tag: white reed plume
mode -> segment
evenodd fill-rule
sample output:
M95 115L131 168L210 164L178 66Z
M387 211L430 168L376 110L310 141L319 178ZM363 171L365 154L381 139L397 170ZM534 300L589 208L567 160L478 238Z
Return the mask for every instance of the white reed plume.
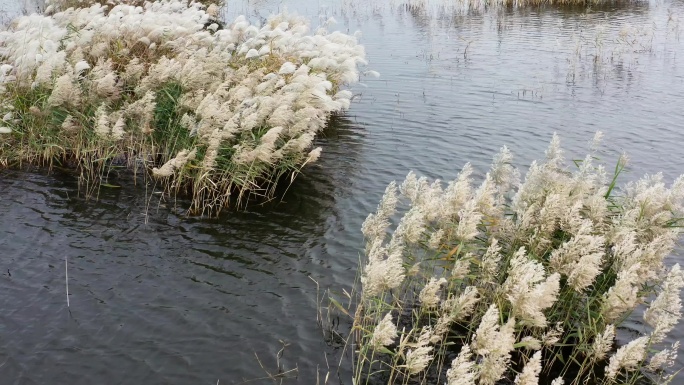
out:
M113 69L113 63L110 58L105 61L101 59L90 72L89 76L90 76L92 83L93 93L101 97L115 99L119 96L121 91L118 86L117 81L117 75Z
M110 113L107 111L107 107L105 103L102 103L98 108L96 112L96 123L94 129L97 136L104 139L109 139L111 136L111 123L109 117Z
M647 366L646 365L647 369L654 372L660 370L674 366L675 361L677 357L680 345L680 341L676 341L670 349L664 349L658 352L652 356Z
M559 136L555 133L554 133L551 141L549 146L546 151L546 164L550 166L555 168L559 168L563 160L563 150L561 149Z
M473 193L471 184L472 180L471 176L473 172L472 166L468 162L459 174L457 179L449 183L444 193L443 210L443 221L447 223L462 210L466 202L471 198Z
M503 326L499 326L499 308L492 303L482 318L479 326L474 335L471 345L474 352L483 357L480 369L479 382L483 385L492 385L501 378L507 369L510 358L510 352L514 349L515 337L515 320L512 316Z
M124 110L125 115L132 118L135 118L139 125L140 129L144 132L151 132L151 124L154 118L154 111L157 103L155 102L156 96L155 92L150 90L145 93L143 97L128 105Z
M91 68L87 61L83 60L81 60L75 64L74 67L74 73L78 75L87 70Z
M477 199L472 199L465 203L464 207L458 212L459 219L458 226L455 232L456 238L465 242L473 239L479 234L479 230L477 228L483 216L479 209Z
M658 280L663 271L663 259L672 252L679 233L678 229L661 230L651 239L640 239L639 233L624 223L626 217L622 216L616 221L613 239L614 245L613 252L616 263L617 270L627 270L635 264L640 264L637 272L638 280L634 282L636 285L645 283L650 280ZM629 215L638 215L633 213L637 209L633 209ZM648 231L652 233L655 231Z
M384 239L388 228L390 224L389 219L396 211L396 206L398 202L398 198L397 194L398 190L396 183L393 181L388 185L375 213L369 215L363 223L361 229L364 236L371 242L377 239Z
M61 126L62 129L66 132L74 132L79 130L80 129L80 125L77 120L76 118L75 118L71 115L67 115Z
M428 327L424 327L421 332L417 340L413 345L413 349L409 349L406 354L405 365L403 365L411 375L422 372L433 359L432 351L433 347L429 345L432 334L432 329Z
M478 210L486 220L499 219L501 216L503 208L497 186L489 173L487 173L484 180L476 190L474 195L474 199L477 203Z
M563 334L564 330L560 321L551 329L546 331L542 336L542 341L543 345L547 347L551 347L555 345L559 341Z
M620 347L614 355L610 358L609 363L606 369L606 378L613 380L622 369L629 371L637 369L640 364L646 357L646 351L649 341L649 336L643 336L631 341L627 345Z
M601 360L605 358L612 348L615 338L615 325L610 324L605 327L604 331L600 333L596 336L594 341L590 349L590 353L593 360L597 361Z
M510 302L514 313L524 323L540 327L546 326L546 318L543 311L551 306L556 302L560 286L560 276L557 272L546 277L543 266L539 263L528 258L522 246L515 254L511 261L507 279L502 286L502 290Z
M659 173L654 175L647 175L635 182L628 183L625 187L625 195L619 202L623 211L619 219L620 226L633 229L637 233L637 238L654 239L659 236L676 230L667 225L670 220L681 215L682 205L684 201L684 190L680 187L682 183L680 178L668 189L663 180L663 175Z
M460 280L465 279L470 272L471 264L471 260L474 258L472 253L468 253L461 258L456 260L453 264L451 271L451 278L456 280Z
M639 282L638 272L640 267L639 262L627 269L619 272L617 278L615 285L608 290L603 296L602 314L604 319L608 322L613 322L635 307L638 301L638 289L634 284Z
M674 249L680 233L680 228L666 228L665 230L661 229L655 237L643 245L642 243L640 260L641 268L639 273L642 282L649 280L659 280L664 270L664 266L663 261Z
M431 249L435 250L439 249L442 244L443 239L445 238L446 232L442 229L438 229L431 234L428 243L428 247Z
M604 166L602 165L594 166L594 158L590 153L579 163L577 171L574 172L570 183L570 190L573 195L585 198L586 199L590 197L604 197L608 190L607 187L607 174Z
M418 200L421 193L422 184L426 184L426 178L422 178L418 179L416 175L413 171L410 171L400 186L399 190L403 196L407 197L412 203Z
M524 337L520 340L519 345L525 347L526 349L533 350L533 351L540 350L542 347L542 341L534 337L530 336L525 336L527 337Z
M497 274L499 273L501 258L500 252L501 248L498 244L498 240L492 237L491 242L486 251L482 257L481 262L482 281L488 283L496 283L498 279Z
M419 294L419 299L423 307L429 309L435 308L439 305L440 301L439 292L442 286L447 283L445 278L436 279L435 277L431 277Z
M653 329L651 343L658 343L663 341L667 335L681 319L681 311L682 305L680 295L681 290L684 285L684 275L680 268L679 264L675 264L667 275L661 291L656 298L651 303L649 307L644 314L644 319Z
M458 297L451 295L446 300L442 302L440 310L441 314L437 321L431 342L435 343L441 340L448 332L452 323L463 320L472 315L475 305L480 301L477 288L473 286L467 286Z
M144 75L146 68L145 64L142 63L138 57L133 57L128 63L125 68L124 72L121 74L123 79L128 82L132 82L137 81Z
M115 120L115 122L111 130L111 138L115 140L120 140L124 137L126 133L124 129L125 129L126 124L125 123L125 118L121 115L123 114L119 113Z
M443 207L444 204L443 199L444 192L439 179L435 180L432 184L427 184L427 178L421 178L420 180L419 195L412 200L412 204L420 208L423 213L424 213L426 221L431 222L438 221L444 216Z
M462 290L464 291L457 297L448 297L442 304L442 311L449 314L453 321L463 320L471 315L476 305L480 299L478 295L478 289L474 286L469 286Z
M162 167L158 168L153 168L153 172L154 176L163 178L172 176L175 171L183 167L189 161L193 160L196 155L196 149L189 151L186 149L179 152L176 157L171 159L165 163Z
M292 74L296 69L297 68L295 64L290 62L286 62L284 63L283 63L278 73L278 74L283 75L285 75Z
M406 272L403 266L402 254L402 250L396 250L388 255L386 250L379 245L369 256L369 260L362 273L361 280L363 287L363 296L370 297L376 296L388 290L394 289L400 286L404 280Z
M595 279L601 272L601 264L603 263L604 245L605 241L603 236L597 235L592 235L593 226L592 222L588 220L584 220L578 227L576 234L569 240L553 251L550 258L550 266L553 271L560 272L568 277L568 284L577 291L581 292L592 284Z
M497 186L500 199L503 200L504 194L508 193L511 188L517 186L520 182L520 176L518 171L512 164L513 156L510 150L505 146L503 146L498 154L494 158L491 166L490 173L492 179Z
M402 217L393 234L389 246L390 250L402 247L404 245L416 244L420 239L426 229L426 226L424 212L418 207L414 206Z
M542 367L541 362L541 351L537 351L527 363L520 374L516 376L515 383L517 385L537 385L539 382L539 375L541 371Z
M320 158L322 151L322 147L317 147L309 152L307 159L304 164L314 163Z
M80 104L82 95L81 90L75 83L73 75L70 71L58 77L56 81L53 89L48 99L48 105L53 106L59 106L64 105L77 106Z
M452 361L451 366L447 371L447 385L475 385L475 382L478 375L478 368L476 364L472 359L472 353L469 345L464 345L456 358Z
M594 136L590 142L590 147L591 151L596 151L602 143L603 139L605 135L602 131L596 131L595 135Z
M391 312L388 312L380 322L376 325L369 343L375 350L391 345L398 335L396 326L393 322Z

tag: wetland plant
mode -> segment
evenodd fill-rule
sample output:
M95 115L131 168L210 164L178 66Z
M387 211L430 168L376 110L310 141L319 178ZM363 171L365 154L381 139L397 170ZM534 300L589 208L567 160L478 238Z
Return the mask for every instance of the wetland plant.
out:
M311 33L307 19L286 13L271 16L263 26L253 25L241 16L227 26L218 21L218 7L180 0L165 0L137 5L124 3L111 6L96 2L88 7L60 9L61 0L48 16L35 14L16 19L0 35L0 164L12 167L25 165L70 166L77 169L89 195L94 195L113 167L128 167L154 176L169 193L186 192L192 196L191 211L215 213L232 202L237 204L252 195L271 196L279 179L289 175L291 180L307 164L317 161L322 149L312 149L313 140L331 115L348 109L352 94L340 87L359 80L358 64L365 63L365 52L355 36L330 31L324 26Z
M672 367L679 345L665 346L666 336L681 319L680 291L684 285L684 274L678 264L666 269L663 259L674 250L684 206L684 175L667 188L661 174L648 175L617 190L616 182L627 161L623 156L611 174L592 153L569 168L555 134L543 162L533 162L521 183L518 170L511 166L512 155L505 147L494 158L493 165L478 187L473 184L473 168L467 163L456 179L446 184L409 174L401 184L390 183L375 213L369 215L361 227L367 243L360 270L360 285L357 295L350 295L356 307L352 330L348 342L353 347L355 383L485 385L498 383L533 384L633 384L646 375L658 383L668 383L673 377L662 370ZM643 330L616 350L616 333L623 333L622 323L637 309L643 309Z
M103 6L107 6L112 7L123 4L143 7L149 0L45 0L45 13L50 14L66 10L69 8L87 8L97 3ZM215 1L213 0L185 0L184 3L189 6L192 3L196 3L204 5L211 10L217 10L220 4L224 4L222 0Z

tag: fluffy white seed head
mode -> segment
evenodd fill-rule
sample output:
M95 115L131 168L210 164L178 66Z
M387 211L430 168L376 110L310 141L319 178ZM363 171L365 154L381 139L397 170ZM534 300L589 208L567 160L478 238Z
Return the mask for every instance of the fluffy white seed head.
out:
M391 313L387 313L382 320L378 323L373 332L372 336L370 340L370 344L375 350L391 345L397 337L397 330L396 326L393 322Z
M539 381L539 375L541 371L542 367L541 362L541 351L537 351L533 356L527 363L520 374L516 377L515 382L516 385L538 385Z
M164 178L172 176L176 170L180 169L188 163L186 162L193 160L196 156L196 150L194 149L190 151L186 149L179 152L176 156L165 163L162 167L158 168L153 168L153 175L157 177Z
M618 273L617 279L615 285L608 290L608 292L603 295L602 315L607 322L612 322L620 318L627 312L632 310L636 305L638 301L638 289L636 286L639 282L638 272L640 268L640 264L636 263L628 269Z
M597 335L591 347L590 352L593 360L598 361L604 359L611 350L615 339L615 326L611 324L607 325L603 332Z
M674 366L675 361L677 357L680 345L680 341L676 341L672 346L671 349L664 349L658 352L652 356L647 366L647 369L654 372Z
M662 291L658 295L651 303L649 307L644 314L644 320L653 328L652 337L652 343L658 343L663 341L668 333L675 327L681 318L681 310L682 306L680 296L682 287L684 287L684 275L681 270L679 264L675 264L670 271L663 285Z
M367 297L377 296L384 292L394 289L400 286L404 280L406 274L400 252L395 252L383 259L377 258L369 258L369 261L364 270L361 277L361 281L363 286L363 295Z
M546 318L543 311L551 306L556 302L560 286L560 276L557 272L545 278L544 267L539 263L528 258L525 250L521 247L511 260L507 279L501 288L510 302L514 313L524 323L539 327L546 327Z
M433 352L433 347L429 345L432 334L432 329L428 327L424 327L414 345L414 349L409 349L406 354L406 358L405 367L409 374L413 375L422 372L433 359L432 350Z
M639 365L646 357L646 351L649 341L649 336L643 336L631 341L627 345L620 347L614 355L610 358L609 363L606 369L606 377L613 380L621 370L631 371L637 369Z
M435 308L439 305L440 301L439 292L442 286L447 283L445 278L436 279L435 277L431 277L419 294L419 299L423 307L429 309Z
M472 359L472 353L469 345L464 345L461 350L458 356L452 361L451 366L447 371L447 385L474 385L478 375L478 369L476 364Z

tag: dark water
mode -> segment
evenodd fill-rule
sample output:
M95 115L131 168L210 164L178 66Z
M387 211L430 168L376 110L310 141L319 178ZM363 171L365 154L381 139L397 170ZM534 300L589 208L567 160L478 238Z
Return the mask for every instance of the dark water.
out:
M680 62L684 49L678 20L684 11L682 2L631 4L590 10L549 8L464 14L441 3L409 8L399 1L228 1L227 17L243 13L255 20L284 8L318 19L336 18L340 31L362 31L371 69L381 72L380 79L363 78L364 85L352 88L358 96L348 115L333 121L320 140L325 155L296 180L280 204L254 207L216 219L186 218L170 203L161 202L149 186L103 189L98 202L82 201L73 177L39 172L3 172L0 181L0 384L206 384L273 383L264 377L277 371L276 354L286 344L280 364L284 370L297 368L296 376L283 383L314 384L330 371L329 383L341 383L336 374L339 353L317 325L317 288L340 290L351 286L362 245L359 227L391 180L400 179L411 169L430 177L452 178L467 161L483 172L500 146L508 144L523 167L541 156L554 130L560 134L570 158L581 158L595 130L605 131L607 146L601 156L611 165L623 150L631 156L631 169L625 180L661 170L669 180L684 172L680 148L684 142L684 70ZM64 259L68 258L70 307L66 307ZM348 363L342 366L343 383L350 384ZM684 330L680 326L671 340L684 338ZM16 3L7 0L6 10Z

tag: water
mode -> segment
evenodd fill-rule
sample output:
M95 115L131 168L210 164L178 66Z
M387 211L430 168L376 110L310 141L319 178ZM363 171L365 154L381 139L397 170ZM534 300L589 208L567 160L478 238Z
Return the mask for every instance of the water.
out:
M371 69L381 72L381 78L363 78L365 85L352 88L357 96L348 115L334 120L319 141L325 150L318 164L307 169L287 192L282 203L254 207L216 219L186 218L173 202L163 202L146 186L103 189L97 203L80 200L76 182L70 175L4 171L0 176L0 261L0 375L3 384L209 384L272 383L264 377L277 372L277 352L286 344L279 363L284 371L297 368L296 378L286 378L284 383L312 384L331 371L329 382L350 384L348 363L336 374L339 351L316 323L317 282L321 290L350 288L362 245L360 226L391 180L400 179L411 169L434 178L453 178L468 160L482 172L501 145L510 146L521 168L542 155L553 132L559 132L570 158L581 158L595 130L605 131L607 146L601 156L611 165L624 150L632 158L628 179L659 170L670 180L684 171L679 145L684 142L683 120L684 72L678 58L684 53L678 18L684 11L682 2L622 5L591 10L554 8L463 14L444 6L406 7L399 2L267 1L229 1L228 18L245 12L253 21L284 8L318 19L336 18L340 31L362 31ZM65 257L69 268L70 309L65 305ZM15 14L20 8L11 0L0 1L0 8ZM684 338L681 326L671 340Z

